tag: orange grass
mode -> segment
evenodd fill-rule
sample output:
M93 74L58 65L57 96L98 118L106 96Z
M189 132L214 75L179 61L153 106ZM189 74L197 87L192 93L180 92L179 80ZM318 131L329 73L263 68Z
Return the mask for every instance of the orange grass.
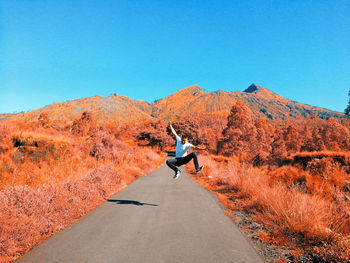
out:
M211 155L200 155L200 163L207 166L199 176L192 174L193 178L203 186L218 193L218 199L224 203L229 209L240 209L256 215L254 219L263 225L269 234L259 234L263 240L267 239L276 244L288 243L292 247L298 247L320 262L348 262L350 253L350 203L343 193L343 181L330 180L323 180L323 188L315 187L312 183L316 176L304 171L303 176L306 176L306 188L297 184L293 184L293 180L288 181L278 180L272 168L256 167L239 162L234 157L227 163L227 157L223 158ZM334 174L330 173L326 176L335 178L342 172L335 170Z
M165 155L157 153L151 149L141 148L129 145L112 137L108 130L103 130L94 138L88 139L73 135L68 132L60 132L49 129L35 128L22 125L19 131L19 126L5 124L0 124L0 223L0 262L11 262L25 253L37 244L71 224L82 216L102 203L107 198L124 188L135 179L156 169L165 159ZM21 147L25 154L23 160L15 160L14 155ZM27 145L14 147L14 140L19 139ZM31 159L34 155L38 159Z

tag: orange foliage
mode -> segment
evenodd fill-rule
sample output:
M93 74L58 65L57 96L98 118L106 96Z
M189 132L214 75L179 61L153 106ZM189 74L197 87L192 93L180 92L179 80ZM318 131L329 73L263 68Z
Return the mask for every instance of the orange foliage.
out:
M322 187L316 187L313 182L315 176L304 170L287 166L275 169L270 168L256 167L246 163L242 163L237 159L233 158L227 162L228 158L219 158L218 156L200 155L200 163L205 163L206 167L200 175L191 175L196 180L209 189L218 193L218 199L231 209L242 209L255 214L255 220L262 224L269 232L269 234L258 234L263 240L283 245L287 243L292 247L297 246L301 249L315 258L331 258L326 252L332 247L334 251L345 251L338 254L335 258L344 260L346 253L350 253L350 242L346 241L350 231L350 203L344 195L342 183L336 184L332 181L323 181ZM337 171L329 174L330 177L338 177ZM298 177L304 177L304 185L299 185L302 180ZM341 237L341 242L337 241Z
M59 131L48 125L47 118L43 115L39 125L17 124L8 124L0 123L0 223L0 262L8 262L13 261L38 243L61 230L103 202L108 197L124 188L135 179L156 169L165 160L165 154L160 154L151 149L140 148L134 145L130 145L116 138L116 130L97 125L93 115L89 113L83 113L82 117L74 122L71 126Z
M292 102L260 86L252 85L244 92L205 92L197 86L190 87L161 100L150 103L135 101L123 96L95 97L54 104L38 110L9 117L10 121L0 123L0 206L6 208L0 214L1 249L0 254L2 260L14 259L42 240L63 228L102 202L104 198L117 191L136 178L153 169L164 160L164 156L142 146L150 146L164 149L172 145L173 141L165 121L172 119L176 130L181 134L186 134L192 143L205 145L211 154L199 155L200 162L206 165L205 169L194 177L201 185L218 194L218 198L231 210L242 209L254 214L254 218L264 226L268 234L260 234L261 238L277 244L288 244L312 256L316 262L346 262L350 253L350 119L326 119L330 116L342 117L342 115ZM301 119L290 119L287 114L295 114ZM143 158L149 158L151 162L143 162ZM297 106L298 111L290 111ZM271 98L271 104L265 104ZM229 114L226 121L224 114Z
M242 209L255 215L255 219L265 227L270 233L258 233L263 240L277 244L288 244L292 247L309 255L316 261L327 262L348 262L350 251L350 168L350 119L334 119L324 120L314 117L309 119L290 121L273 121L265 119L257 119L243 102L236 102L233 106L227 122L227 127L223 129L222 136L218 138L218 146L217 151L225 156L211 155L200 155L200 162L206 164L206 168L200 175L192 176L203 186L218 193L218 199L230 209ZM294 257L301 256L298 252Z

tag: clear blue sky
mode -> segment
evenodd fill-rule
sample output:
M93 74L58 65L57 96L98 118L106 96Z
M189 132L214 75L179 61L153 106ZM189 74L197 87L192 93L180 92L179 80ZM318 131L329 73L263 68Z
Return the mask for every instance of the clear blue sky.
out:
M164 97L190 85L197 84L207 91L221 90L230 91L243 90L252 83L256 83L292 100L343 112L348 102L347 92L350 88L350 1L325 0L237 1L189 1L152 1L90 0L79 1L1 0L0 5L0 113L34 109L56 102L96 95L107 96L114 92L135 99L150 101Z

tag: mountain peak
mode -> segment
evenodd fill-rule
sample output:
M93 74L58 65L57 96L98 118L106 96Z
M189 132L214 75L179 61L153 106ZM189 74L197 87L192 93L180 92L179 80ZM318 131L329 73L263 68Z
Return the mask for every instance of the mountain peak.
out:
M257 94L257 93L262 91L267 90L267 89L263 87L253 83L254 84L251 84L248 88L243 91L244 92L249 93L253 93Z
M205 92L199 87L200 86L196 84L191 86L190 86L180 90L177 92L175 93L191 93L189 94L195 95L199 93L199 94Z
M288 102L289 100L268 89L253 83L247 89L243 91L244 93L253 94L258 96L267 100L278 101Z

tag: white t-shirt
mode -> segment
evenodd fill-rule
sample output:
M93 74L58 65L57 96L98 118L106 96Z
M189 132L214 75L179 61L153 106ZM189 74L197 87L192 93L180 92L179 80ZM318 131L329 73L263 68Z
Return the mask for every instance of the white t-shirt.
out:
M191 148L193 145L191 143L187 142L184 144L182 144L181 139L179 136L176 136L176 158L183 157L185 157L187 154L187 150Z

